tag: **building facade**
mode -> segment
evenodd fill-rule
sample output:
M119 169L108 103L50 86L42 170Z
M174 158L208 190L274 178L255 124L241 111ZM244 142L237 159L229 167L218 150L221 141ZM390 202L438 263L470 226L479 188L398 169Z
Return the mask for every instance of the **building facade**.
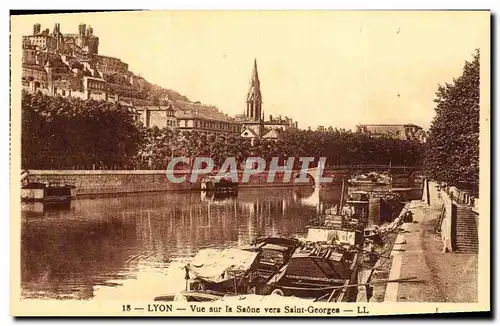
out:
M360 133L370 135L375 137L380 136L388 136L396 139L405 140L412 140L422 142L426 142L426 134L422 127L412 124L362 124L357 126L357 132Z
M25 36L23 36L23 43L24 43L36 46L41 50L54 51L65 53L78 52L82 52L90 54L98 54L99 38L93 35L93 29L90 25L87 29L86 24L80 24L78 27L78 33L69 33L63 34L60 28L60 24L56 23L51 33L49 29L41 30L41 25L37 23L33 25L33 34Z
M273 139L277 138L280 132L290 129L298 129L298 123L287 117L282 118L281 115L275 118L271 115L269 115L269 120L265 120L264 112L262 108L262 95L260 87L260 82L256 59L255 59L248 93L246 99L246 108L244 114L236 117L241 123L242 128L240 133L242 137L249 138L266 138Z
M239 123L212 107L180 101L174 101L170 104L165 106L136 106L136 110L140 115L140 120L145 127L149 128L153 127L174 129L182 131L193 131L215 133L238 133L241 127ZM196 110L187 106L196 106Z
M168 90L162 89L130 71L128 64L117 58L98 54L99 38L94 35L92 27L85 24L79 24L77 33L63 33L60 24L56 23L52 31L42 29L40 24L35 24L31 35L23 36L22 79L23 89L30 92L39 92L49 95L79 98L85 100L92 99L120 103L137 113L135 117L147 127L168 128L187 131L196 131L239 134L242 130L242 122L219 111L216 107L204 105L198 102L193 103L180 96L172 101L167 97ZM258 137L262 137L265 131L259 79L255 60L253 75L247 101L247 107L245 119L258 133ZM161 96L162 102L156 101L154 96L158 89L163 92ZM273 127L284 123L273 121Z
M267 130L278 129L281 131L285 131L289 129L298 129L298 123L293 121L292 119L286 116L283 118L280 114L278 117L274 117L271 115L269 115L269 120L265 121L264 122L264 128Z
M144 126L148 128L155 127L161 128L177 129L180 122L176 117L174 113L175 112L171 105L165 106L139 106L135 108L139 115L140 120Z
M118 58L100 55L94 55L93 57L96 61L98 70L104 72L102 73L109 74L126 73L128 70L128 64L123 62L119 59Z

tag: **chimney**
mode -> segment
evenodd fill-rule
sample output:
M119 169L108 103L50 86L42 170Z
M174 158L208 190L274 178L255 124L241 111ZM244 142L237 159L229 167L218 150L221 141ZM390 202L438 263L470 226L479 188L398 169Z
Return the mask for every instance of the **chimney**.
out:
M40 33L41 29L41 24L37 23L33 25L33 34L36 35Z

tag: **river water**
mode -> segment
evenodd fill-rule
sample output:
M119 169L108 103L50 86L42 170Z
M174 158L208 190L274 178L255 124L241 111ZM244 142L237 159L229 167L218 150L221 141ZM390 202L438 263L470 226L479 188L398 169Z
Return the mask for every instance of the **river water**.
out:
M66 208L44 208L40 205L24 205L22 213L21 276L23 297L28 298L152 300L156 296L185 289L182 267L186 260L202 248L222 248L245 244L256 238L271 235L303 235L310 218L315 216L319 205L330 206L340 202L340 188L324 188L302 187L295 188L240 189L236 197L224 198L213 198L198 192L141 194L97 199L76 199Z
M24 205L22 213L21 241L21 267L22 297L27 298L110 300L115 299L138 300L151 300L156 296L184 290L185 284L182 268L187 260L203 248L222 248L247 244L256 238L270 235L305 236L308 221L320 210L340 203L341 189L336 187L316 189L312 187L241 189L235 197L225 198L213 198L198 192L141 194L94 199L75 199L69 207L49 209L40 205Z

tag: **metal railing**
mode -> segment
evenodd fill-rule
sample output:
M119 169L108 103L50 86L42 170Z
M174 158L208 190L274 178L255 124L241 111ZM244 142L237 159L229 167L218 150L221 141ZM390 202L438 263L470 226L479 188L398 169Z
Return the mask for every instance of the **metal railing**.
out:
M454 187L444 187L444 192L446 192L449 196L452 201L453 202L458 204L465 205L472 207L477 207L478 201L479 199L468 192Z

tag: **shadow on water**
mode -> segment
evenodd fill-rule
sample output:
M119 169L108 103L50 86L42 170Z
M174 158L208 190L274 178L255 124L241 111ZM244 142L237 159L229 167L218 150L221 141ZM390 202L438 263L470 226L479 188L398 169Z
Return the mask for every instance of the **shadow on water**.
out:
M240 189L237 194L223 196L198 192L139 194L95 199L79 199L72 201L69 207L49 208L22 207L21 269L22 295L29 298L90 299L103 296L105 291L108 299L133 299L140 294L153 298L157 293L159 284L164 283L170 266L179 261L184 261L203 248L223 248L247 244L256 238L271 235L305 235L310 220L318 214L318 208L327 208L340 203L341 187L266 188ZM114 289L109 292L102 289Z
M261 189L241 189L236 196L201 196L200 192L149 194L98 199L77 199L64 209L31 210L24 207L22 214L21 272L23 297L90 299L97 295L96 288L105 287L125 288L128 280L136 279L146 271L157 270L163 272L173 260L189 258L202 248L213 247L218 248L246 244L255 238L272 234L292 235L302 232L315 211L312 207L302 204L292 188L267 191ZM120 289L115 298L120 298Z
M34 293L62 298L66 297L86 299L93 297L93 286L98 285L114 285L107 280L111 279L115 280L124 277L120 271L124 268L127 258L125 249L136 241L135 225L123 223L121 219L114 218L104 221L47 220L31 221L22 225L21 268L21 280L23 284L29 284L33 296L39 296Z

